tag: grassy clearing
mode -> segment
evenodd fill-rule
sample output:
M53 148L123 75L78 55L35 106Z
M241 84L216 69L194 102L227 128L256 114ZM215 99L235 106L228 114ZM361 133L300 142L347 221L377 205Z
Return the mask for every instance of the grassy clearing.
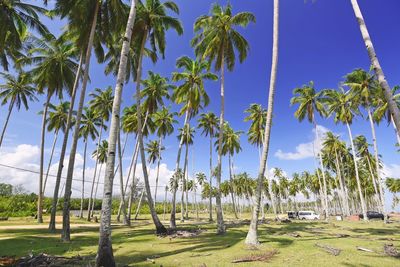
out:
M129 228L114 224L113 231L113 241L114 255L119 266L231 266L233 260L250 255L258 255L275 249L279 252L269 261L268 266L400 266L400 260L383 255L383 244L392 242L399 250L400 246L400 226L399 221L385 226L381 221L363 222L310 222L298 221L290 223L278 223L272 222L259 226L261 246L256 250L246 247L243 242L247 231L247 225L243 222L229 221L227 235L217 236L215 232L215 225L207 223L205 219L200 222L191 221L178 225L182 229L200 229L204 230L197 236L185 238L158 237L154 235L154 230L148 218L137 221ZM54 255L73 256L79 255L94 258L97 250L98 234L98 228L96 224L77 219L72 220L73 225L72 242L67 244L59 241L59 233L51 234L44 228L37 230L37 224L31 219L15 219L8 222L0 222L0 256L27 256L30 252L37 253L43 252ZM334 256L315 246L316 242L343 250L339 256ZM236 263L235 266L266 266L265 262ZM372 249L378 253L372 253L358 251L357 246ZM337 234L345 234L349 237L339 238ZM293 237L293 233L301 236Z

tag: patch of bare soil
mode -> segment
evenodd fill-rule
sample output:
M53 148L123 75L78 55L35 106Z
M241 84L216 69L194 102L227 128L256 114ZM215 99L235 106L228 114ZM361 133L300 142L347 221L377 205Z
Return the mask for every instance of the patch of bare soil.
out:
M41 253L37 255L30 255L26 257L17 258L13 257L4 257L0 258L0 266L7 266L26 267L30 267L35 266L39 267L50 266L87 266L88 260L80 256L72 257L70 258L66 257L49 255L44 253Z
M278 255L278 250L270 250L272 251L267 251L262 253L254 254L240 258L237 258L232 261L232 263L254 262L258 261L261 262L267 262L271 260L277 253Z

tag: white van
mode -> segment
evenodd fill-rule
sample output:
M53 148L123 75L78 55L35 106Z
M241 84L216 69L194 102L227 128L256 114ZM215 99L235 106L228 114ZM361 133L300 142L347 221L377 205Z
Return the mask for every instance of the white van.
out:
M313 211L299 211L298 214L298 218L301 220L319 220L320 218L320 216Z

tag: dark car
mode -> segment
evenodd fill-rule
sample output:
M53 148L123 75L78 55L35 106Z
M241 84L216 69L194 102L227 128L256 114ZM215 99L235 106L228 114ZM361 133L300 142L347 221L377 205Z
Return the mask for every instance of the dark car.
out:
M370 219L379 219L384 220L384 215L382 213L374 211L367 211L367 218ZM359 218L362 219L364 218L363 214L359 214Z
M288 218L291 219L297 219L298 217L298 212L294 211L288 211Z

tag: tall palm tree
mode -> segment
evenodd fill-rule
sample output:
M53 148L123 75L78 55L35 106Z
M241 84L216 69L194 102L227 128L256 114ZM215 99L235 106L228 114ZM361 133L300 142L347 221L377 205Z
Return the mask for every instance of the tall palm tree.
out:
M173 125L178 122L173 117L177 114L174 112L170 112L168 108L164 107L162 109L153 114L153 120L156 127L156 133L159 138L159 147L160 151L158 152L158 156L156 180L155 190L154 197L154 203L156 203L159 177L160 163L162 158L161 155L161 149L163 148L162 143L163 139L168 135L172 134L174 130L174 126Z
M366 213L366 207L360 180L358 164L357 163L355 146L354 145L352 133L350 126L356 113L359 114L358 106L351 94L347 93L341 88L340 91L334 90L325 90L324 95L328 98L326 99L327 105L327 111L329 115L335 114L334 117L335 124L340 122L346 125L348 132L352 150L357 186L364 220L368 220Z
M204 113L200 115L200 117L198 121L198 128L202 129L202 135L209 136L209 186L212 187L213 168L212 159L213 143L213 139L216 135L218 128L218 117L212 112L207 112L209 113ZM212 212L212 194L209 194L209 221L211 222L213 221Z
M7 73L0 73L0 76L5 80L5 84L0 84L0 95L1 105L4 105L8 103L8 113L1 133L0 140L0 147L1 147L4 137L14 105L19 111L22 103L26 110L30 109L29 108L28 101L37 101L36 92L36 88L31 85L31 79L26 75L20 72L17 77Z
M295 117L301 122L307 117L308 121L313 124L314 128L315 135L316 141L321 148L322 146L322 142L319 135L315 115L316 111L322 117L326 116L326 112L323 103L322 92L316 92L314 87L314 83L311 81L310 83L299 88L295 88L293 92L295 95L291 100L291 105L299 104L299 106L295 113ZM323 184L325 215L326 220L329 220L329 211L327 191L327 186L324 165L322 159L322 153L319 151L318 155L320 162L320 167L322 172Z
M82 188L80 212L79 216L83 219L83 214L84 190L85 180L86 160L86 156L88 140L90 137L94 141L99 135L98 129L102 129L102 120L94 110L90 108L86 107L82 116L80 131L80 135L83 139L84 143L84 159L82 173ZM92 194L93 192L94 182L93 180L92 189ZM90 202L87 206L90 207ZM96 159L97 162L97 156Z
M196 219L199 220L199 207L197 201L197 184L201 187L207 183L207 179L206 175L202 172L198 173L196 173L196 180L193 180L193 185L194 195L196 211Z
M373 45L372 40L369 34L369 32L364 19L357 0L350 0L360 29L361 34L371 62L371 64L377 77L377 79L383 91L385 97L388 104L388 107L392 116L397 129L397 135L400 136L400 111L398 106L393 98L393 95L390 87L386 79Z
M176 67L184 70L181 72L174 72L171 79L175 82L183 82L174 90L173 97L174 101L178 104L183 104L179 115L183 115L185 113L183 128L190 128L190 119L199 112L200 109L206 107L209 102L209 98L205 90L204 85L204 80L217 80L217 76L209 71L210 64L203 61L193 60L186 56L177 59ZM176 212L175 206L176 198L176 188L172 186L172 205L170 221L170 226L172 229L176 228L175 214ZM179 144L175 169L175 172L180 169L180 159L184 140L182 134Z
M379 156L375 129L374 120L371 109L372 105L378 101L374 101L374 99L383 92L376 79L374 75L371 75L367 72L361 69L357 69L352 72L346 75L344 84L350 87L352 93L354 97L358 99L360 104L367 110L368 118L370 123L371 131L373 139L374 155L375 159L375 167L379 189L379 199L382 212L385 213L385 201L383 187L383 182L380 176ZM384 214L385 221L387 217L386 214ZM373 186L376 186L375 182Z
M257 181L257 185L255 197L255 202L251 221L247 235L245 243L251 245L255 245L259 244L257 232L258 224L258 219L260 207L261 198L264 176L268 155L270 138L270 134L272 125L273 106L274 102L275 89L277 70L278 59L279 37L279 0L274 0L273 13L273 36L272 55L272 59L270 79L269 89L268 104L266 124L264 136L264 141L260 164Z
M46 89L46 98L43 111L42 129L41 136L40 170L39 179L38 208L38 222L42 224L43 196L43 183L44 163L45 129L48 107L51 97L55 95L62 99L63 90L67 90L69 95L73 89L74 80L77 70L77 65L74 60L77 52L72 42L68 41L62 36L57 39L52 35L48 35L40 39L34 40L35 44L33 48L28 51L28 56L20 59L18 63L22 65L28 65L35 64L32 69L27 72L32 76L33 82L37 87L38 91L43 94Z
M225 86L225 65L230 72L234 69L236 56L235 52L237 52L239 57L239 61L242 62L246 59L249 49L249 45L247 41L237 30L238 27L246 28L250 22L255 22L255 16L249 12L241 12L234 15L232 12L232 6L229 4L223 7L218 4L213 4L210 15L203 15L197 19L194 25L194 30L198 33L191 42L195 49L196 55L215 63L215 70L220 71L221 87L221 109L219 127L219 142L218 161L217 168L221 170L222 160L222 144L223 136L224 114ZM217 232L222 233L226 232L223 219L220 193L221 171L219 171L217 177L217 189L218 193L216 198L217 210Z
M1 1L0 10L0 25L3 25L0 29L0 64L7 72L9 67L9 58L13 59L17 58L18 53L23 48L23 44L28 34L28 27L38 32L42 35L45 35L49 33L47 28L40 20L40 15L46 15L47 11L45 8L37 6L33 4L25 3L27 1L15 0L8 0L6 1Z

